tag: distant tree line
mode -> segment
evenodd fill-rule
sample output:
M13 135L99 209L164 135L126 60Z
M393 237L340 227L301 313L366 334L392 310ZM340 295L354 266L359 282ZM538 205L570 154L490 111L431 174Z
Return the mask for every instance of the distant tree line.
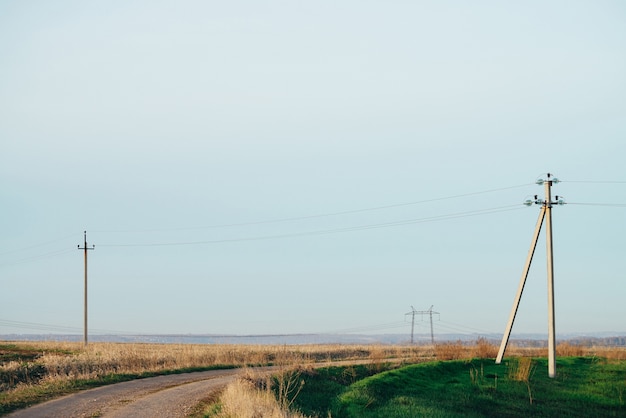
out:
M622 347L626 346L626 336L614 336L612 337L577 337L559 340L558 339L557 344L561 342L567 342L573 345L585 347L592 347L596 346L607 347ZM547 347L547 340L541 339L512 339L511 343L519 347L536 348L540 348Z
M595 346L626 346L626 336L616 336L614 337L605 337L601 338L591 337L578 337L568 340L572 344L588 347Z

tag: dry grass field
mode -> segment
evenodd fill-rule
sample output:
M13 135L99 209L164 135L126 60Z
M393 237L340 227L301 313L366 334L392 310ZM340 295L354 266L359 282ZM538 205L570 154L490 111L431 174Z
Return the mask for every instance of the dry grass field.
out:
M85 347L80 343L40 342L8 342L0 342L0 414L54 397L84 389L131 379L176 372L207 370L214 368L243 368L251 366L278 365L282 368L334 361L365 361L377 364L388 359L403 359L407 361L417 361L425 356L432 356L432 350L424 347L360 345L221 345L175 344L103 343L92 343Z
M0 365L0 372L3 376L13 374L15 383L30 383L20 381L18 370L34 363L45 368L45 380L95 379L110 374L137 374L149 372L156 373L170 370L221 367L237 367L261 365L270 365L280 362L290 361L295 364L348 360L365 360L382 361L386 359L404 358L408 360L432 355L432 349L417 346L357 345L221 345L175 344L99 343L92 343L85 348L79 343L35 342L0 343L0 354L11 352L15 359L7 358ZM3 382L2 390L7 389L7 384ZM26 363L25 359L33 360ZM9 345L15 349L8 349Z

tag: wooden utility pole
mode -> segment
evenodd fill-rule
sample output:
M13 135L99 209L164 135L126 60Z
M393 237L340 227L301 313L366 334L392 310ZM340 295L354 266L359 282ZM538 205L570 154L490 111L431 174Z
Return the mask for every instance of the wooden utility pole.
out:
M82 248L78 244L78 249L84 250L84 327L83 334L84 346L86 347L88 343L88 266L88 258L87 254L88 250L92 250L95 249L95 244L88 248L86 237L86 231L84 231L84 245Z

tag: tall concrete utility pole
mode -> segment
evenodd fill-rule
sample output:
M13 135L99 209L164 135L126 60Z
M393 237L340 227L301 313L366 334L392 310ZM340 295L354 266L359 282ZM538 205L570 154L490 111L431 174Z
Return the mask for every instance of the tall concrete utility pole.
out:
M552 206L551 189L552 183L549 172L547 175L548 180L544 181L546 199L545 197L546 236L547 264L548 310L548 363L549 377L552 378L556 377L556 348L555 325L554 285L553 252L552 227L552 219L551 212Z
M528 200L524 203L529 206L534 203L542 206L535 229L530 249L528 253L525 265L507 325L496 360L496 364L500 364L507 346L512 328L521 298L541 229L544 219L546 222L546 239L547 261L548 289L548 371L549 377L554 378L556 375L556 349L555 326L554 287L553 255L552 234L552 222L551 211L553 203L551 195L551 185L558 183L558 179L552 178L549 172L546 180L541 179L537 180L537 185L544 185L545 193L545 200L539 199L535 196L534 200ZM556 204L561 205L565 203L556 195Z
M86 347L88 343L88 273L87 262L88 258L87 254L88 250L92 250L95 248L95 244L88 248L86 237L86 231L84 231L84 245L81 249L80 245L78 245L78 249L84 250L84 329L83 333L84 345Z

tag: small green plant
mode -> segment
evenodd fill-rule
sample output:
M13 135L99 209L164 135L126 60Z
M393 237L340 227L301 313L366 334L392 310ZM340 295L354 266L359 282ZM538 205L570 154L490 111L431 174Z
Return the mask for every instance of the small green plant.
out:
M273 381L275 385L275 394L279 404L285 410L289 410L302 389L305 383L304 379L301 378L301 372L295 368L291 370L285 370L273 376Z
M356 369L352 366L346 366L341 374L343 378L351 384L355 382L357 378L357 374Z
M470 378L472 384L479 387L483 384L484 380L484 368L482 362L480 366L480 371L473 366L471 366L469 370Z

